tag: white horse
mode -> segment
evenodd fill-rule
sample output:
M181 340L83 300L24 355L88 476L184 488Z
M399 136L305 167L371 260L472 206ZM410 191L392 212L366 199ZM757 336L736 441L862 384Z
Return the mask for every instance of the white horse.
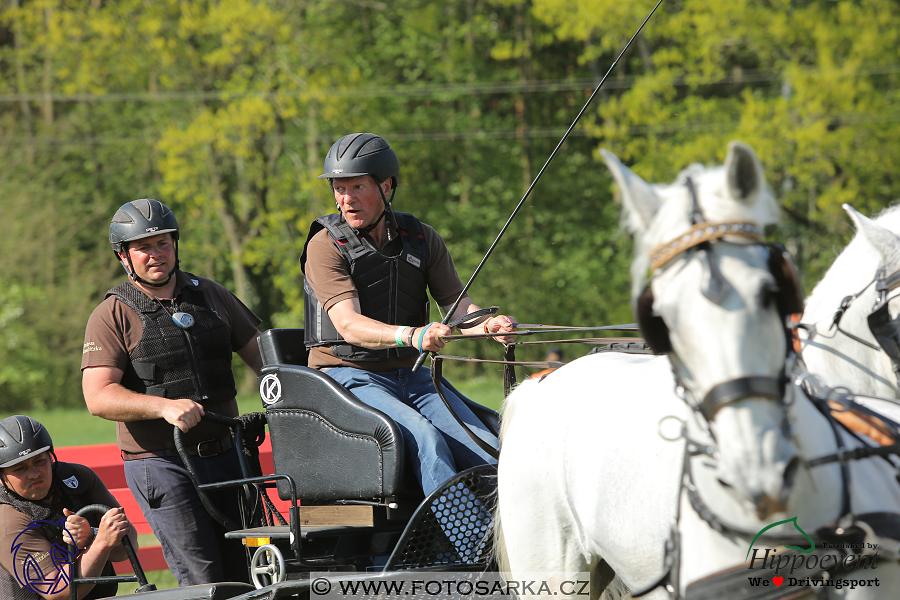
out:
M898 377L892 359L873 334L868 322L869 315L879 302L882 293L877 289L880 281L887 282L881 287L890 287L889 277L900 270L900 238L895 232L900 231L900 207L891 208L874 221L844 204L856 227L857 234L835 261L808 298L799 331L803 344L802 354L810 372L814 373L830 387L846 389L853 393L861 404L885 414L900 423L900 409L896 403L876 400L870 397L897 400L900 396ZM897 294L897 288L885 290L888 300ZM894 302L893 318L900 303ZM888 301L887 310L892 309Z
M499 473L499 522L496 545L501 570L512 574L543 573L551 580L586 571L594 572L594 598L614 572L631 590L645 592L647 598L685 597L692 583L690 597L728 598L736 586L750 587L752 575L760 586L780 587L785 582L761 561L746 563L755 534L775 523L795 517L794 524L811 533L846 515L847 511L900 513L900 488L889 465L874 460L852 463L852 481L835 461L810 468L805 461L835 454L838 436L826 416L793 385L786 387L790 405L784 403L778 383L784 368L787 341L783 330L785 279L780 276L778 253L753 241L753 227L775 222L776 207L764 181L761 165L751 148L732 142L723 168L689 167L670 186L648 185L605 151L603 155L618 184L636 242L633 293L645 337L666 353L666 358L600 353L573 361L540 382L525 382L506 401ZM825 588L831 597L876 598L895 597L900 590L900 568L891 563L879 568L879 587L864 586L873 573L864 569L842 575L854 588ZM782 545L763 535L752 548L760 552ZM795 530L783 525L765 532L787 539ZM647 293L640 293L648 266L656 270ZM697 230L711 239L697 246ZM859 443L840 437L849 448Z

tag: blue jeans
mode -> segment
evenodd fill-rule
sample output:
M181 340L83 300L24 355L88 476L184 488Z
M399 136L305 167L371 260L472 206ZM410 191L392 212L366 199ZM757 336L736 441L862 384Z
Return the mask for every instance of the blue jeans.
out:
M154 533L159 540L168 566L181 586L230 581L248 581L248 561L240 540L224 540L225 529L208 514L201 501L180 457L144 458L124 462L127 483ZM203 458L191 457L201 484L242 478L236 452L233 448L217 456ZM237 488L213 491L209 496L214 505L240 527L239 492Z
M426 496L458 472L477 465L496 464L496 460L479 448L448 411L434 387L429 369L424 367L415 373L409 368L380 372L372 372L350 367L335 367L327 370L327 374L366 404L384 413L396 422L403 434L407 460L411 460L414 471ZM483 424L466 405L456 390L444 380L445 395L456 413L478 437L494 448L499 448L499 441Z

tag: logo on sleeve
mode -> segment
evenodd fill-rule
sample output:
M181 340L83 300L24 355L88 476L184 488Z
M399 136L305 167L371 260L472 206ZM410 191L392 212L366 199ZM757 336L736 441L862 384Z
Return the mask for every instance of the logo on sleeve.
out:
M88 352L103 351L102 347L97 345L93 342L88 342L83 345L83 354L90 353Z

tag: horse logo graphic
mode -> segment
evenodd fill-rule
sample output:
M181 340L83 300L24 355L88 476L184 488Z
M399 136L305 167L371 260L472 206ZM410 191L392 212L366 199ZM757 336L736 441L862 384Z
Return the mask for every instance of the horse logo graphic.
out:
M12 544L11 551L13 555L14 575L23 588L40 595L52 595L65 590L69 584L69 575L63 567L73 563L78 553L77 548L74 555L58 542L54 542L49 553L54 566L56 570L56 574L45 574L40 566L40 561L45 556L32 554L21 548L25 540L20 542L20 538L29 531L40 528L42 524L50 523L64 528L65 518L55 522L39 520L33 521L21 532L17 535Z
M792 523L796 530L809 541L810 545L808 550L800 547L786 544L782 544L787 548L797 550L805 554L811 554L815 548L814 540L797 524L797 517L795 517L770 524L759 531L749 546L745 560L748 558L752 549L753 545L756 541L763 533L772 528L783 524Z

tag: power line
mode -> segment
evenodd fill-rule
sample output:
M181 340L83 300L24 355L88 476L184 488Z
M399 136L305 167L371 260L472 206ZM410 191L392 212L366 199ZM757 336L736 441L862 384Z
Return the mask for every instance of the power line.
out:
M399 131L385 132L385 138L414 142L445 141L466 141L518 139L526 138L533 139L557 138L565 132L565 128L533 128L521 130L492 130L405 132ZM37 136L30 138L23 136L0 137L0 145L17 147L30 143L40 146L73 145L137 145L152 146L160 139L147 136L104 136L86 137ZM740 121L702 123L639 125L627 127L626 135L634 136L655 135L668 135L689 132L709 132L734 130L740 126ZM854 125L900 123L900 112L875 115L834 115L826 114L810 115L810 119L821 119L837 120L841 126ZM309 138L299 135L270 135L252 139L269 142L277 140L306 144ZM590 132L583 130L573 130L570 135L581 137L593 137Z
M213 91L198 90L151 92L114 92L95 94L21 93L0 94L0 103L37 102L51 101L55 103L84 102L147 102L226 101L245 98L258 97L275 100L308 97L320 100L336 98L419 97L464 96L520 93L542 93L576 91L591 91L597 83L597 79L576 79L572 80L546 80L451 84L416 84L385 87L367 87L344 89L277 91L233 92L225 90ZM709 86L780 82L786 80L786 73L778 71L744 71L724 77L692 78L672 78L662 82L677 87ZM900 65L894 64L861 69L846 73L839 69L818 69L802 71L807 76L852 77L900 74ZM630 89L641 79L633 77L609 81L607 87L614 89Z

